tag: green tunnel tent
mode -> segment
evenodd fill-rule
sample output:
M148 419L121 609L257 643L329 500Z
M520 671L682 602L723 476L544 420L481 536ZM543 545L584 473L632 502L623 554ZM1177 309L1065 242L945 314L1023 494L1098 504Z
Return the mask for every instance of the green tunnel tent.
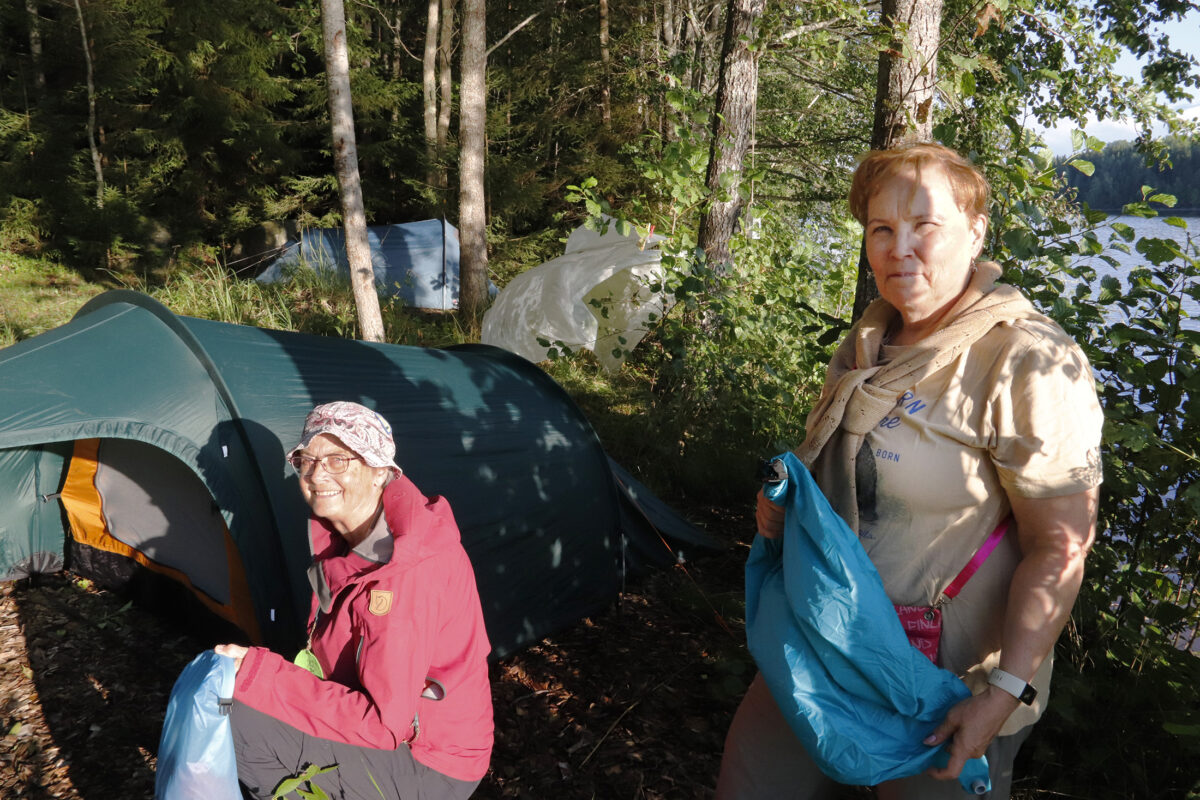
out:
M0 351L0 581L69 567L105 583L148 571L178 587L253 640L284 650L300 642L309 601L306 508L285 457L312 405L337 399L357 401L376 409L393 424L400 464L424 493L445 495L452 505L475 569L494 654L503 656L611 603L627 569L674 560L674 548L713 546L710 540L645 491L607 457L589 424L561 387L533 364L497 348L475 345L439 350L336 339L180 317L139 292L117 290L90 300L68 324Z

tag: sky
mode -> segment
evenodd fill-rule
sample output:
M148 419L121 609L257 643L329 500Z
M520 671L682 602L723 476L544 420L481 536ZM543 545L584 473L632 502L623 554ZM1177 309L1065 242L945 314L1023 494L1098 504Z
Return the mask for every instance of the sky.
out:
M1171 47L1191 54L1200 62L1200 12L1192 11L1183 20L1162 26L1162 30L1169 35ZM1138 133L1132 123L1109 119L1099 123L1093 116L1085 132L1105 142L1134 139ZM1072 152L1071 135L1074 126L1069 124L1050 129L1038 129L1055 155L1064 155ZM1136 59L1126 53L1118 62L1117 69L1126 75L1136 78L1140 76L1140 68ZM1193 91L1193 100L1176 106L1190 119L1200 120L1200 92Z

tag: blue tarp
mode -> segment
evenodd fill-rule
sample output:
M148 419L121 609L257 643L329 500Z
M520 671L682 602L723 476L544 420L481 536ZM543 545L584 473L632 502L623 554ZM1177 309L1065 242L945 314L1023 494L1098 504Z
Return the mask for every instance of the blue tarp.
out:
M766 486L767 497L785 508L785 533L779 540L756 537L746 567L746 613L748 646L773 696L796 735L826 774L845 785L874 785L887 780L918 774L949 759L944 747L931 748L922 743L955 704L971 694L963 682L953 674L936 666L908 641L875 568L854 533L834 511L800 461L790 453L780 458L788 470L787 480ZM985 759L974 759L964 769L959 781L967 792L976 793L983 784L990 790Z
M411 307L427 309L450 310L457 307L459 298L459 238L456 228L443 220L432 219L417 222L368 227L368 239L376 282L381 291L403 299ZM343 228L303 230L299 241L287 244L281 255L257 279L263 282L273 282L285 279L289 270L301 268L334 269L348 277L349 271ZM495 287L489 286L490 293L495 294Z

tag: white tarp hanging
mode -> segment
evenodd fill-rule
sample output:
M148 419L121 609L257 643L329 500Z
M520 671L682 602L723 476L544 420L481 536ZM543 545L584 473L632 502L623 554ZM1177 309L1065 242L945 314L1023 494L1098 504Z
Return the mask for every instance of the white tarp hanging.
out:
M483 319L481 342L505 348L536 363L547 358L549 348L561 343L572 349L591 349L604 369L615 371L647 332L652 316L661 316L674 303L650 288L662 282L661 254L656 246L662 237L650 237L643 248L637 234L621 235L613 224L603 235L580 226L569 236L564 255L525 271L503 288ZM539 343L539 338L549 341L549 347Z

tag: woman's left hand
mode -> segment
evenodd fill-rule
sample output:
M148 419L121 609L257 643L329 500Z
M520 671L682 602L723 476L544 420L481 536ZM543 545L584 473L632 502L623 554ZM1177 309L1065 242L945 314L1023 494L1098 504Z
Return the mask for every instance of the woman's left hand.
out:
M217 654L234 658L235 662L235 675L239 669L243 660L249 650L244 646L233 644L223 644L215 647L214 650Z
M931 735L924 740L925 745L936 746L949 740L947 747L949 761L946 767L930 769L927 774L937 779L948 780L957 778L968 759L981 757L1019 703L1015 697L990 685L984 692L961 701L952 708L945 719Z

